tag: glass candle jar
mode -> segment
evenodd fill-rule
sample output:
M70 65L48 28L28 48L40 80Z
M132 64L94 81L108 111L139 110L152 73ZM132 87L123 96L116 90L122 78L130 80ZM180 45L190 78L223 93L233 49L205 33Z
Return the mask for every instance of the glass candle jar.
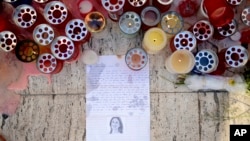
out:
M4 31L0 32L0 47L3 51L7 52L11 52L16 47L17 43L17 38L15 34L13 32L9 31Z
M79 0L77 6L78 4L79 11L82 17L85 18L87 14L96 10L94 7L94 6L91 1L92 0Z
M243 10L241 14L241 19L245 25L250 26L250 7L248 7L244 9Z
M213 37L214 39L221 40L231 36L236 32L237 28L237 24L235 20L232 20L230 23L225 25L221 27L216 27L214 32Z
M79 19L74 19L70 20L67 24L65 28L65 32L68 38L69 38L75 42L81 43L81 44L86 42L89 41L89 40L91 36L90 32L88 31L84 22L85 21L83 21Z
M158 8L161 13L163 13L169 10L173 2L173 0L153 0L152 5Z
M233 20L234 16L234 12L232 7L224 0L217 0L215 5L215 1L209 0L204 0L204 7L206 11L209 18L210 23L214 26L216 27L220 27L225 25L229 23Z
M165 66L170 73L177 74L186 74L190 72L194 67L195 63L195 59L193 54L190 51L186 50L177 50L171 54L166 60L165 62Z
M212 37L214 33L214 29L212 25L206 20L201 20L197 22L196 22L194 26L191 27L191 30L194 35L198 41L205 41Z
M54 30L53 29L50 25L46 24L41 24L37 26L36 26L33 32L33 38L35 42L41 46L46 46L50 44L53 40L55 36Z
M237 68L245 66L245 65L248 61L248 56L249 56L247 51L244 47L240 46L232 46L228 48L226 48L221 50L219 54L221 56L220 59L221 59L220 61L224 62L228 67Z
M182 0L179 2L178 9L179 11L181 16L184 17L189 17L195 15L198 10L199 4L197 0Z
M125 56L125 61L128 67L133 70L139 70L143 69L146 65L148 61L147 53L141 48L135 47L137 48L133 48L128 51Z
M63 61L58 60L50 53L42 53L44 54L40 54L38 58L36 63L37 67L38 70L43 73L48 74L54 74L58 73L62 70L63 66Z
M91 12L86 15L85 19L85 23L88 30L88 31L93 33L94 32L100 32L104 30L106 26L106 20L103 14L99 13L101 12L93 11L95 12Z
M56 37L51 44L51 51L52 53L57 59L62 60L69 62L75 61L78 57L80 52L80 48L79 47L74 45L74 42L67 37L65 36L58 36L60 37Z
M177 12L173 11L169 11L165 13L162 17L161 22L161 26L162 28L167 34L174 35L181 31L183 27L184 23L183 19Z
M214 72L217 68L219 63L219 60L217 55L214 51L207 49L205 49L200 51L196 54L195 59L195 67L199 72L204 73L210 73Z
M15 52L16 56L20 61L28 63L29 62L35 61L38 57L40 53L40 49L38 44L32 40L23 40L18 42L15 48Z
M141 13L142 27L141 27L144 31L152 27L153 27L157 26L161 19L161 14L160 12L156 7L152 6L148 6L144 8Z
M192 32L188 31L183 31L181 32L180 32L172 38L170 45L170 48L172 52L176 51L177 50L185 49L189 51L193 51L196 47L197 45L197 41L195 37Z
M119 21L119 25L120 29L127 37L131 37L131 38L135 36L139 32L141 25L141 21L140 16L136 13L131 11L127 11L129 12L125 12L120 18Z
M151 54L155 54L159 53L162 49L166 47L169 39L168 38L166 34L162 29L157 27L152 27L154 28L151 28L145 32L142 43L143 48L145 49L147 53Z
M123 14L123 9L125 2L125 0L102 0L102 5L108 12L109 18L114 21L119 21L120 16Z

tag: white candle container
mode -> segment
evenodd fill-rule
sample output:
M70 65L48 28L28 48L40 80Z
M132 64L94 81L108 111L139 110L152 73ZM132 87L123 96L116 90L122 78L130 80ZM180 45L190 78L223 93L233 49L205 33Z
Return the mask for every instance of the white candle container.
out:
M34 30L33 31L33 38L35 42L42 46L45 46L50 44L53 40L55 35L54 36L54 32L53 28L50 25L46 24L41 24L37 26L36 26Z
M241 19L244 24L248 26L250 26L250 7L248 7L244 9L243 10L241 14Z
M196 47L197 45L197 41L195 37L192 32L188 31L183 31L179 33L173 38L173 44L171 44L171 47L172 51L178 50L185 49L189 51L193 51Z
M248 61L249 56L248 52L244 47L240 46L234 46L227 48L224 55L225 59L226 62L229 67L237 68L245 66L245 65Z
M132 37L136 36L139 31L141 27L141 21L140 16L136 13L131 11L127 11L129 12L126 12L120 17L119 22L119 26L121 31L128 37L132 38Z
M125 61L128 67L133 70L139 70L143 69L146 65L148 61L148 57L146 51L145 53L144 49L140 48L136 47L138 48L133 48L128 51L125 56Z
M212 37L214 33L214 29L212 25L208 22L210 21L205 20L201 20L197 22L196 22L192 29L192 31L194 35L196 38L197 39L200 41L205 41Z
M36 63L37 67L38 70L43 73L48 74L54 73L60 66L58 63L57 59L51 54L49 53L42 53L44 54L40 54L38 58ZM60 69L61 71L61 68Z
M0 33L0 47L3 51L8 52L10 52L16 47L17 43L17 39L14 33L10 31L3 31L1 32Z

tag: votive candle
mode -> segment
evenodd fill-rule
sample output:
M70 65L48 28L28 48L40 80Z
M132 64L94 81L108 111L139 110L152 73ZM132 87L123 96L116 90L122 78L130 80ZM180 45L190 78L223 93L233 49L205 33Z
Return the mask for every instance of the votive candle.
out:
M148 6L144 8L141 13L142 27L142 28L144 31L152 27L158 26L156 25L160 22L161 18L161 14L160 12L156 7L152 6Z
M169 11L165 13L162 17L161 22L161 26L163 30L167 33L171 35L175 35L176 34L182 30L184 23L183 19L177 12L173 11Z
M151 28L145 32L142 43L143 48L145 49L147 53L151 54L155 54L160 52L163 48L167 46L168 40L166 33L160 28L156 27L152 27L154 28Z
M127 11L129 12L125 12L120 18L119 23L120 30L126 35L128 36L126 37L134 37L139 31L141 27L141 21L140 16L136 13L131 11Z

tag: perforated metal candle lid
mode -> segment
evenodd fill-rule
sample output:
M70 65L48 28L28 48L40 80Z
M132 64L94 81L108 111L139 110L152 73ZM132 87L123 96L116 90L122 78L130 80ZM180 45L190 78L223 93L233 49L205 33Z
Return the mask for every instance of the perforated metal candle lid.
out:
M63 23L66 19L68 15L68 11L66 5L61 2L57 1L54 1L47 3L44 9L44 13L43 11L44 16L48 23L49 22L51 24L55 24L55 25Z
M191 51L194 50L197 44L197 41L193 34L194 33L192 33L188 31L183 31L179 33L174 37L174 45L177 50L184 49Z
M161 16L160 18L161 14L159 10L155 7L151 6L148 6L144 8L141 13L141 17L142 23L143 23L148 26L155 26L160 22L161 18Z
M198 40L205 41L212 37L213 33L214 33L214 29L213 27L208 21L204 20L199 20L201 21L196 22L193 28L193 33L194 35Z
M5 51L5 52L9 52L13 50L16 46L17 42L17 38L16 38L15 34L10 31L4 31L0 32L0 45L1 49Z
M195 66L200 72L205 73L210 73L216 70L218 66L218 58L217 54L213 51L211 50L205 49L200 51L196 54L195 59Z
M79 19L73 19L69 21L66 26L65 30L66 34L71 40L76 41L80 41L82 40L87 36L88 32L88 31L84 22L85 21L83 21Z
M144 5L147 1L148 0L128 0L128 1L132 6L136 7L140 7Z
M220 35L227 37L232 35L236 32L237 28L237 24L235 20L232 20L230 23L222 27L217 27L218 30Z
M96 12L91 12L87 14L85 18L85 22L87 29L91 32L100 32L105 28L106 24L106 20L104 16L104 15L99 12L95 11Z
M16 25L22 28L28 28L30 27L36 22L37 18L37 14L35 9L31 6L24 4L22 4L15 8L13 15L13 19Z
M120 18L119 22L119 26L122 32L126 33L127 34L134 34L138 32L140 30L141 24L140 16L137 13L129 11L130 12L125 12Z
M244 47L240 46L231 46L233 47L229 47L226 51L225 56L226 63L231 67L237 68L240 67L244 66L248 61L248 53L246 49Z
M54 31L50 25L46 24L41 24L37 26L36 27L33 32L33 38L37 44L38 43L40 45L45 46L49 44L53 41L54 37Z
M245 25L250 26L250 7L246 7L248 8L243 9L241 16L241 19Z
M228 3L232 5L240 5L241 4L243 0L227 0Z
M69 37L64 36L60 36L56 38L55 38L51 44L51 51L52 53L57 59L62 60L66 60L70 59L73 55L75 51L75 47L73 41L68 38Z
M163 16L161 20L161 26L164 31L169 34L176 34L182 30L184 23L183 19L177 12L173 11L169 11L167 12L166 12Z
M51 73L56 69L57 65L57 61L56 59L52 54L48 53L44 53L40 55L39 56L37 60L37 64L36 62L38 70L42 72L43 73Z
M105 9L110 12L116 12L122 9L125 3L125 0L102 0L102 4Z
M145 67L148 61L147 53L141 48L136 47L138 48L133 48L131 49L126 53L125 60L128 67L133 70L140 70Z

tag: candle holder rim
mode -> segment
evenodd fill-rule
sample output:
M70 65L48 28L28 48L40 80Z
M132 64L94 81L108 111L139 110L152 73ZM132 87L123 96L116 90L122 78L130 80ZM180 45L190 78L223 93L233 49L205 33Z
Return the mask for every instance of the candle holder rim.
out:
M101 12L97 11L93 11L91 12L90 12L85 16L84 21L86 25L86 26L89 31L95 33L93 32L97 33L103 31L103 30L106 26L107 22L105 17ZM96 14L100 16L103 20L103 23L99 30L94 30L91 28L90 27L88 23L88 18L91 19L89 18L91 14Z
M159 15L161 15L160 11L157 7L153 6L148 6L146 7L142 10L142 11L140 15L141 15L141 19L144 24L148 26L154 26L158 24L161 20L161 16ZM145 17L144 16L148 11L145 10L150 10L154 12L155 12L155 13L157 16L155 21L151 23L145 23Z
M125 57L125 61L128 67L133 70L138 71L142 69L147 65L148 61L148 56L146 51L144 51L146 50L140 47L135 47L130 49L126 52ZM143 66L138 69L135 69L130 66L129 67L127 60L128 62L127 57L127 55L133 50L137 50L135 49L139 50L138 49L143 52L146 57L145 61L146 59L146 61Z

